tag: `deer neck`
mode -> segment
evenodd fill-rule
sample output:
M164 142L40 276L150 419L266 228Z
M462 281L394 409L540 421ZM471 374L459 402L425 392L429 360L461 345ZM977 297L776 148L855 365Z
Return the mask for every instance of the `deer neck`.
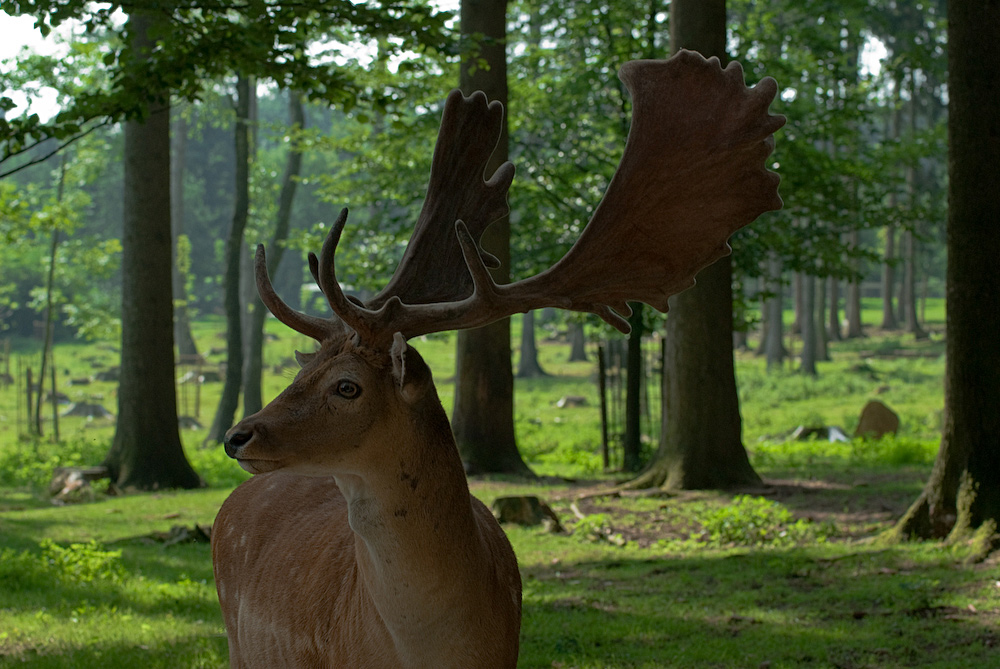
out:
M366 590L402 653L409 657L420 656L413 648L435 641L449 616L460 616L468 603L470 585L482 582L483 548L462 464L445 414L439 403L434 411L409 425L410 430L393 430L396 440L380 459L367 462L365 469L337 475L336 481L347 501L349 523L357 538L355 546L359 574ZM402 432L409 436L399 441Z

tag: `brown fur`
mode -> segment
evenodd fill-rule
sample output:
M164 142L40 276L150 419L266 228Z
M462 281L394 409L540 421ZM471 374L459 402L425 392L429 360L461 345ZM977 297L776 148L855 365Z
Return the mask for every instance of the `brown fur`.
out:
M515 667L517 658L521 584L512 548L491 513L469 493L451 431L426 366L413 349L405 351L406 375L401 381L383 365L374 365L370 353L326 342L316 356L308 360L294 383L265 409L237 425L229 434L253 434L235 455L247 469L260 472L231 494L217 516L212 543L216 581L230 645L232 667ZM334 392L343 378L362 388L357 398L347 400Z

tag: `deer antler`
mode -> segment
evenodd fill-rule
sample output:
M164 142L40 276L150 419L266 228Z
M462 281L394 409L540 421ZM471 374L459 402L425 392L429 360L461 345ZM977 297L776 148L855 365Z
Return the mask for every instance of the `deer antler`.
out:
M729 252L728 237L766 211L781 208L777 175L767 170L764 162L774 148L773 134L786 120L767 111L778 89L773 79L765 78L752 89L745 87L742 68L735 61L723 69L716 58L706 60L695 52L681 51L668 61L632 61L619 72L633 99L633 122L619 168L587 227L567 255L550 269L515 284L497 285L491 278L477 240L490 221L506 212L505 196L514 169L506 162L487 183L481 177L503 111L495 104L484 107L481 93L465 99L454 91L447 100L426 203L406 253L389 285L365 307L344 297L335 277L333 255L347 214L343 214L326 240L320 260L310 263L335 312L370 346L389 346L396 331L409 338L433 332L481 326L511 314L549 306L596 313L623 332L628 332L629 301L642 301L666 312L668 297L691 286L698 271Z
M427 194L409 243L393 276L384 289L368 302L368 310L343 293L335 277L334 252L346 221L347 209L343 210L327 236L320 259L309 253L310 269L339 319L317 319L291 309L277 297L268 277L262 250L258 250L255 269L259 291L266 306L282 322L297 331L320 340L343 332L342 319L365 341L386 338L375 335L382 329L379 324L390 320L401 304L448 303L468 296L473 290L472 278L463 261L463 251L453 229L456 220L466 221L477 244L487 226L509 212L506 196L514 174L514 165L504 162L486 182L483 174L499 140L503 109L499 102L489 102L480 90L467 97L455 89L446 99L437 143L434 152ZM496 268L500 261L481 250L484 263ZM379 309L382 317L372 320L370 309ZM394 330L386 336L391 341Z
M380 293L369 301L368 306L377 309L395 297L408 304L447 302L466 297L472 290L471 279L462 261L463 253L452 230L456 220L465 220L477 244L487 226L508 213L507 194L514 175L514 167L509 161L502 164L488 181L484 181L484 172L499 140L504 110L499 102L488 103L484 92L478 91L467 97L455 89L446 99L438 139L435 147L426 198L405 252L392 278ZM499 267L499 261L491 255L483 254L490 267Z

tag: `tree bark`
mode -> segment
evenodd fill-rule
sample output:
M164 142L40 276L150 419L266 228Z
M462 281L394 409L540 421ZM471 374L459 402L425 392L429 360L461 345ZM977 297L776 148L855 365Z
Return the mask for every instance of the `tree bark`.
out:
M252 90L248 76L240 76L237 83L236 119L234 131L236 168L234 214L227 239L225 251L224 300L227 328L227 358L225 379L221 397L206 442L222 443L227 430L233 425L242 384L243 350L242 321L242 306L240 296L241 261L245 253L244 234L249 212L250 137L249 126Z
M172 276L174 300L174 333L176 342L182 361L185 357L192 358L198 356L197 346L191 331L190 318L185 282L186 278L180 270L178 263L177 247L179 237L185 234L184 217L184 182L187 136L187 122L179 116L173 120L171 136L172 147L170 196L171 202L172 247L174 251L172 267Z
M926 334L919 323L917 308L916 283L917 269L917 244L916 236L913 231L907 230L904 234L904 250L905 260L903 284L903 298L904 328L906 332L915 335L917 339L925 338Z
M767 370L780 369L787 354L783 340L783 302L781 276L781 262L775 253L771 253L767 261L767 266L769 290L774 295L765 300L764 311L765 328L764 341L764 350Z
M567 325L567 338L570 344L570 353L568 359L569 362L585 362L589 360L586 351L586 340L583 322L576 320L570 319Z
M827 279L829 297L828 314L829 319L828 324L827 335L829 341L841 341L841 333L840 310L839 306L840 300L840 285L839 280L832 276Z
M948 8L949 115L949 205L947 239L945 414L941 445L932 474L922 494L895 528L898 536L936 539L950 534L954 540L982 527L988 535L988 549L998 546L997 524L1000 520L1000 411L1000 357L996 353L996 333L1000 327L1000 282L995 281L995 250L1000 242L1000 172L1000 139L994 131L1000 122L1000 72L994 65L1000 61L1000 5L969 0L950 0Z
M862 317L862 307L861 280L856 278L849 282L847 290L845 313L847 321L846 338L859 338L864 336L864 331ZM849 243L852 249L856 249L859 244L859 234L857 230L849 232ZM853 267L856 272L860 269L858 261L853 261Z
M792 335L801 334L801 316L803 309L803 295L804 291L803 284L803 280L804 276L802 272L795 272L792 281L792 286L794 310L794 317L791 332Z
M628 472L637 472L641 467L641 444L642 390L645 379L645 371L643 362L642 339L644 334L642 313L644 306L640 303L632 303L633 312L629 320L631 331L628 337L626 365L625 433L623 447L623 469Z
M506 318L478 329L458 331L456 347L456 379L452 425L460 454L468 473L531 473L518 452L514 433L510 319ZM496 100L507 106L506 39L506 0L462 0L460 10L460 30L464 52L460 72L460 89L467 95L476 90L483 90L490 100ZM491 272L497 284L510 282L509 219L505 217L491 225L482 236L482 247L501 260L501 267ZM486 169L486 174L491 175L508 157L507 119L505 115L498 145Z
M40 364L38 401L35 406L34 423L34 431L39 437L43 434L42 421L43 390L46 379L47 366L50 362L54 363L52 352L54 335L54 316L55 312L54 295L55 271L60 234L59 227L53 226L51 233L51 238L48 269L46 282L45 317L42 336L43 340L42 354ZM60 158L60 169L57 190L57 202L62 203L65 185L66 167L66 158L64 153ZM53 381L51 391L53 407L57 405L55 384ZM57 435L54 440L58 442Z
M817 358L817 339L815 311L816 278L805 273L802 277L802 303L799 318L801 330L802 346L800 362L800 373L817 376L816 362Z
M170 152L169 93L163 90L162 98L143 121L126 121L124 133L124 213L122 271L122 346L118 417L113 442L104 462L115 484L122 489L194 488L203 484L184 456L178 429L174 369L173 310L171 282ZM148 35L154 20L150 14L137 12L128 19L135 58L147 58L152 45Z
M881 326L882 330L897 330L898 326L893 301L895 286L895 230L890 224L886 229L886 237L884 259L881 276L881 288L883 309Z
M903 251L905 258L903 285L903 298L901 306L905 331L914 335L919 339L925 338L926 334L920 326L917 309L917 276L918 244L916 230L908 229L904 234L904 246ZM912 206L916 209L919 200L920 180L919 164L915 157L907 169L906 180ZM910 83L909 120L911 140L915 138L917 131L917 100L918 88L915 72L911 70L909 79Z
M251 307L248 331L249 337L244 365L243 399L245 416L251 415L263 408L262 378L264 339L264 326L268 311L255 293L250 303ZM285 249L284 243L288 236L292 209L302 163L301 144L293 140L288 153L279 196L279 204L272 236L267 246L267 261L269 276L276 277ZM289 91L289 121L292 133L305 128L305 114L301 97L297 93Z
M657 453L645 472L629 484L637 488L658 486L669 489L723 488L760 484L760 478L751 466L743 442L732 346L733 320L732 262L727 256L701 272L694 287L671 298L666 328L666 345L663 382L663 405L661 438ZM693 49L707 56L716 56L725 61L726 19L726 0L674 0L670 6L671 50Z
M815 285L815 319L816 361L830 361L828 346L828 333L826 327L824 327L824 316L826 309L827 281L822 277L817 277L814 279Z
M522 327L520 353L517 375L518 378L536 378L548 375L538 362L538 355L534 311L528 311L522 315Z

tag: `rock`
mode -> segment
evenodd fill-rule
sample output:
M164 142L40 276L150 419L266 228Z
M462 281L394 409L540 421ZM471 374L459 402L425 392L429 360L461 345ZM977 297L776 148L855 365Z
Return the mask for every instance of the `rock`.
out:
M582 396L568 395L559 399L556 404L557 408L583 407L588 405L587 399Z
M848 442L849 438L839 426L808 426L800 425L791 433L791 438L795 440L804 441L811 439L821 439L830 442Z
M94 375L94 380L104 382L116 382L120 380L120 367L113 367L108 369L101 371Z
M93 404L86 402L79 402L71 405L61 416L66 417L73 416L91 418L113 418L112 414L100 404Z
M60 405L66 405L72 403L71 399L65 394L61 392L57 392L55 395L56 403ZM48 404L52 402L53 395L51 391L46 393L43 402Z
M882 402L877 400L870 400L863 408L854 437L880 438L886 434L897 434L900 424L899 416Z
M558 517L549 505L536 496L508 496L495 498L492 507L492 511L499 523L513 523L525 526L543 525L546 531L556 533L564 531Z

